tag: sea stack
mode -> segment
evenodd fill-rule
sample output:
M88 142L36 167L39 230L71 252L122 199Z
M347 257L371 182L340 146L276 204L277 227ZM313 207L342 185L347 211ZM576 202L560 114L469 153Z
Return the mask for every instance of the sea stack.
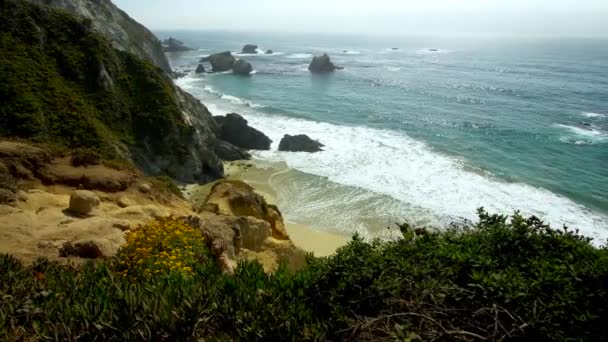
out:
M213 117L220 129L217 137L236 146L244 149L269 150L272 140L263 133L249 126L247 120L238 114L234 113L230 113L225 116L215 116Z
M325 146L318 141L312 139L305 134L290 136L292 135L285 135L280 142L279 147L279 151L302 152L308 152L310 153L322 151L321 147Z
M250 75L253 70L253 68L251 64L242 59L238 59L233 65L232 68L234 74L243 75Z
M330 58L326 53L321 56L315 56L307 69L313 73L330 73L334 71L344 69L341 67L337 67L331 62Z
M253 44L246 44L242 49L241 53L244 54L256 54L258 53L257 48L258 50L258 46Z
M232 55L230 51L224 51L226 52L217 53L201 59L201 62L210 62L212 67L212 72L222 72L231 70L236 60L234 56Z
M175 39L171 37L171 38L167 39L163 41L163 51L166 52L178 52L189 51L194 50L184 45L182 41Z

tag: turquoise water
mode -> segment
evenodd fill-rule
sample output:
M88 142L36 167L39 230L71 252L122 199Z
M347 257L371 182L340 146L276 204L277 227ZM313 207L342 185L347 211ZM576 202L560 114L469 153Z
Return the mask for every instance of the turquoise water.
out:
M608 40L570 40L453 38L443 39L428 37L391 38L290 34L255 34L216 32L159 32L160 37L171 35L200 50L169 56L174 67L193 66L204 55L225 50L237 52L247 42L275 51L273 55L240 56L253 64L256 74L250 77L240 77L230 74L192 75L177 82L218 113L238 111L277 142L284 133L306 133L326 144L328 150L317 155L287 154L275 151L256 153L261 158L283 160L296 169L326 178L339 184L361 187L445 218L474 218L474 208L481 206L506 213L517 209L543 217L555 224L569 224L597 236L604 236L608 228ZM328 76L312 76L306 69L312 55L327 52L335 63L346 68Z

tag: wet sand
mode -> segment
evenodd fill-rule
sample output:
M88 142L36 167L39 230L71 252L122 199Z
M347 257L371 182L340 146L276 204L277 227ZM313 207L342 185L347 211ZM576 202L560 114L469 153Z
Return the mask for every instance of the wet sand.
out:
M261 194L270 203L277 204L276 192L270 184L272 177L287 171L288 169L284 163L276 163L268 164L253 160L251 161L245 161L229 162L224 164L226 178L242 180L255 188L257 193ZM295 245L319 257L332 255L338 248L345 245L351 240L351 236L312 229L305 225L290 221L284 217L286 229ZM202 185L204 186L192 185L186 186L185 194L193 201L198 204L203 203L213 184Z

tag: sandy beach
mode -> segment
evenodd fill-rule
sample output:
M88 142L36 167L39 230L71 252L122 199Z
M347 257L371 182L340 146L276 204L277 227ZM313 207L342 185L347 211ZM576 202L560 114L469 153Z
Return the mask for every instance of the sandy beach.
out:
M226 162L224 166L227 179L236 179L244 181L255 188L258 193L265 197L268 202L272 204L278 204L275 190L270 183L272 178L277 175L288 170L287 166L283 163L274 164L270 167L255 160L247 161ZM295 245L319 257L331 255L340 247L346 244L350 241L351 237L347 235L317 230L296 222L291 222L288 218L284 218L287 231ZM214 183L203 185L187 185L184 189L184 193L193 203L198 204L204 201Z

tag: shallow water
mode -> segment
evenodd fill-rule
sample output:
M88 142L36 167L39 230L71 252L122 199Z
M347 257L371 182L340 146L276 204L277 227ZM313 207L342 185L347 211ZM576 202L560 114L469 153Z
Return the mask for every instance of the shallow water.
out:
M555 225L566 224L592 236L608 237L608 61L608 43L594 40L508 40L413 38L374 38L292 34L271 35L209 32L171 32L187 44L205 50L171 55L173 66L195 65L201 56L224 50L238 51L246 43L257 43L264 49L273 49L276 54L240 56L254 64L257 73L250 78L224 74L192 75L177 82L203 101L214 113L239 112L274 140L272 151L254 153L259 158L286 161L289 166L309 175L281 180L287 193L283 206L287 214L300 220L314 220L318 210L337 218L333 228L360 230L361 216L402 217L410 221L432 224L461 219L475 219L475 208L483 206L494 212L508 213L517 210L542 217ZM319 154L282 153L275 150L282 135L305 133L325 144L327 149ZM312 76L306 69L312 55L327 51L336 63L346 69L325 77ZM344 209L362 212L357 221L350 218Z

